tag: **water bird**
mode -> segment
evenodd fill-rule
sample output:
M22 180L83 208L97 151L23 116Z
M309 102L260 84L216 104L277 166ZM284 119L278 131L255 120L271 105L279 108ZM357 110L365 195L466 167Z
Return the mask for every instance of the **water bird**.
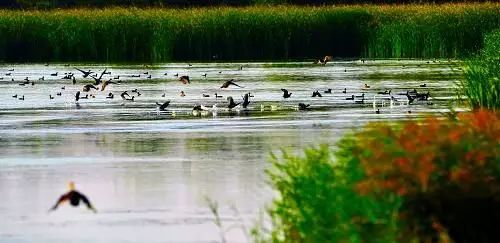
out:
M72 79L72 83L73 85L76 84L76 79L73 75Z
M355 103L358 104L364 104L364 98L361 100L356 100Z
M63 86L62 85L61 90L65 90L65 86Z
M231 109L239 105L241 103L235 103L232 97L230 95L228 98L227 96L228 103L229 101L228 108Z
M116 76L112 78L116 80L120 79L120 75Z
M81 72L82 72L83 75L82 76L83 78L87 78L90 74L95 73L90 70L86 71L85 71L81 69L77 68L75 69L77 70Z
M152 77L152 75L150 75L146 77L148 78L146 79L151 79Z
M207 73L205 73L200 76L207 77Z
M223 96L221 96L216 93L215 92L215 96L216 100L218 98L223 98Z
M115 82L111 81L111 78L110 80L104 81L101 87L101 91L104 91L106 87L110 84L118 84Z
M362 95L360 95L354 96L357 98L363 98L364 100L365 95L363 92Z
M165 102L162 104L161 104L157 102L156 103L156 104L161 112L162 111L163 111L169 106L170 102L171 101L167 101Z
M5 76L11 76L11 73L6 73Z
M179 78L179 82L180 81L184 84L189 84L190 82L189 76L185 75L186 76L182 76Z
M322 97L321 93L319 91L315 91L312 93L312 97Z
M328 62L333 60L333 57L331 56L326 56L322 59L319 59L313 63L315 64L319 64L326 65L327 63Z
M85 96L80 96L79 99L89 99L87 98L89 97L87 93Z
M165 72L164 75L167 76L168 74L169 73Z
M246 93L243 97L243 101L242 106L244 108L248 108L246 107L250 104L249 97L250 97L250 93Z
M130 101L134 101L135 97L135 96L130 97L132 98L125 98L125 100Z
M227 88L231 85L237 86L238 87L243 88L243 87L233 82L235 80L233 79L230 80L225 82L220 88Z
M85 195L75 190L75 186L73 182L68 182L69 191L61 196L60 197L56 203L49 211L53 211L57 209L59 205L67 201L74 207L78 207L81 200L87 207L87 208L95 213L97 212L95 208L93 207L91 203Z
M427 101L430 95L430 94L429 90L427 93L418 93L416 94L416 98L420 101Z
M127 92L128 91L125 91L120 94L122 95L120 95L123 100L126 100L127 98L125 96L131 97L130 96Z
M114 94L110 92L106 98L109 99L113 99L114 98Z
M345 98L347 100L354 100L355 96L353 94L351 97Z
M11 97L16 98L19 96L16 94Z
M29 77L26 77L24 80L24 81L29 82Z
M191 67L193 65L189 63L188 62L188 66Z
M93 78L95 81L95 85L100 85L98 84L102 83L102 78L105 73L106 73L107 69L106 67L105 69L101 74L99 77L100 78L93 77Z
M306 110L310 105L311 104L307 104L307 105L303 103L299 103L298 105L298 109L301 110Z
M75 93L75 101L78 101L80 98L80 91L77 91L76 95Z
M60 79L64 79L63 80L65 79L67 80L72 79L72 77L75 75L71 73L70 74L66 74L65 76Z
M346 88L343 88L345 89L341 92L343 93L347 93Z
M50 99L54 99L54 98L50 93L49 98Z
M412 104L415 99L415 98L410 95L407 93L406 95L408 99L408 104Z
M141 76L139 75L132 75L129 77L135 78L139 78Z
M383 91L377 93L379 94L386 95L390 95L392 90L387 90Z
M7 71L12 72L14 71L14 69L10 69Z
M166 95L164 92L161 97L165 97Z
M202 109L201 105L195 105L192 110L195 111L202 111Z
M425 83L420 85L418 86L420 87L426 87L428 85Z
M58 72L54 73L49 74L52 76L58 76Z
M180 75L177 73L173 76L178 77Z
M413 112L410 110L408 110L407 113L410 114Z
M62 96L62 93L61 92L57 92L56 95L58 96Z
M288 90L284 89L281 89L282 92L283 90L283 98L286 98L284 99L289 98L290 98L292 94L292 92L291 94Z
M136 88L132 90L131 91L131 92L136 93L138 92L138 89Z
M181 91L180 94L181 97L184 97L185 95L184 91Z
M42 77L37 80L41 81L44 81L44 76L42 76Z
M380 109L378 109L374 112L377 114L380 114Z
M364 86L365 89L369 89L371 87L365 83Z
M23 95L23 96L17 99L21 100L25 100L25 96Z
M83 88L83 92L89 92L91 88L92 89L98 90L98 88L91 84L86 84L88 85L84 85Z
M203 97L210 97L210 95L206 94L202 94Z
M32 81L31 84L33 87L35 85L34 81Z
M332 89L330 88L326 90L325 89L324 93L329 94L330 94L332 93Z

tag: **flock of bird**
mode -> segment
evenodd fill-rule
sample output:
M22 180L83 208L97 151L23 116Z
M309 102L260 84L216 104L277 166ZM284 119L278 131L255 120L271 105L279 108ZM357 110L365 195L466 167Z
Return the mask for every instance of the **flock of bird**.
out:
M360 104L366 104L371 103L367 95L373 95L372 103L375 113L379 114L380 110L378 106L384 106L389 103L392 109L393 104L402 105L409 105L419 101L425 101L428 105L433 103L428 101L431 95L428 91L424 93L419 92L415 89L395 94L390 90L382 90L374 88L367 84L356 90L361 90L362 94L349 94L347 88L336 90L329 88L325 90L312 90L312 97L320 98L334 93L343 94L347 103ZM70 80L69 84L76 85L84 83L81 89L74 94L75 101L78 107L78 102L85 99L96 98L96 92L105 92L107 87L111 85L120 85L122 81L120 76L111 76L112 73L106 68L101 72L97 72L90 70L85 70L78 68L74 69L82 74L77 82L77 73L69 72L64 73L60 79L65 80ZM222 107L213 106L209 108L201 104L196 104L192 107L193 112L204 111L210 111L240 109L248 109L252 97L254 97L252 93L247 92L242 95L242 100L236 100L231 96L226 97L227 103ZM119 97L125 102L134 102L136 98L143 94L138 89L119 91ZM226 89L230 87L241 88L245 88L232 79L223 82L219 89ZM150 105L156 106L159 111L166 111L171 103L170 99ZM177 73L173 75L184 85L190 85L192 81L188 75L180 75ZM294 93L285 88L281 88L282 94L282 98L286 100L291 98ZM27 77L18 83L21 86L29 85L34 86L36 82ZM311 105L304 103L299 103L294 107L298 110L305 110L310 109ZM332 56L327 56L314 63L324 65L332 60ZM144 72L140 74L129 75L129 77L140 77L145 74L147 79L151 79L153 75L149 72ZM112 92L108 92L104 99L114 99L116 95ZM12 97L20 100L25 100L25 95L14 94ZM50 93L48 99L55 99L56 96L61 96L63 92L57 92L55 96ZM9 69L5 76L11 76L15 69ZM60 77L59 72L49 74L52 77ZM202 97L206 98L211 97L211 94L201 93ZM178 96L184 97L187 94L182 90ZM224 98L216 92L213 97L217 98ZM427 84L419 84L419 88L426 88ZM42 76L37 81L44 81L46 76ZM206 72L200 76L207 77ZM65 86L61 86L61 90L65 90ZM243 70L242 66L237 70ZM0 76L0 80L6 78ZM261 110L265 108L261 104ZM12 77L11 81L16 82ZM165 98L165 93L161 98Z

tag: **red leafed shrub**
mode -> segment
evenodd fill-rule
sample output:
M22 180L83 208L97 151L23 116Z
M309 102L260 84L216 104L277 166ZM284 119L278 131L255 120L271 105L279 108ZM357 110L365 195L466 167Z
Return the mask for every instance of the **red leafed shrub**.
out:
M402 127L380 124L371 125L354 136L354 145L349 148L355 161L360 165L365 175L354 187L362 195L393 193L400 195L403 199L403 204L400 210L400 217L407 225L407 233L431 237L439 231L446 230L451 238L456 242L500 242L500 235L496 229L500 224L500 114L493 111L479 110L474 112L460 114L454 119L429 118L422 121L405 123Z

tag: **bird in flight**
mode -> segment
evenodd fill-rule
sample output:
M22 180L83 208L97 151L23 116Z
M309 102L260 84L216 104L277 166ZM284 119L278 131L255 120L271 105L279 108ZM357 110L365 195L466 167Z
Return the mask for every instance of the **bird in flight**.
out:
M235 80L233 79L230 80L225 82L220 88L227 88L231 85L237 86L238 87L243 88L243 87L233 82Z
M91 203L85 195L75 190L75 187L74 182L69 182L68 187L69 185L69 191L61 196L60 197L56 203L49 211L53 211L57 209L61 204L67 201L69 201L70 204L75 207L79 206L81 200L87 207L87 208L95 213L98 211L93 207Z

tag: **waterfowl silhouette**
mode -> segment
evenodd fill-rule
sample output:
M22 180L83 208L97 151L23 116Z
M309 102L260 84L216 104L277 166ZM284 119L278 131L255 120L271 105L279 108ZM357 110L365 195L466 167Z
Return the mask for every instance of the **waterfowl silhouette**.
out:
M113 99L114 98L114 94L110 92L106 98L109 99Z
M319 64L326 65L326 63L333 60L333 57L331 56L326 56L322 59L319 59L313 63L315 64Z
M190 82L189 76L182 76L179 78L179 82L180 81L184 84L189 84Z
M114 80L119 80L120 79L120 75L113 77Z
M369 89L371 87L365 83L364 86L365 89Z
M95 213L97 212L95 208L93 207L91 203L85 195L75 190L75 187L73 182L69 182L68 187L69 185L69 192L66 193L61 196L56 203L49 211L53 211L57 209L61 203L63 203L67 201L69 201L71 205L75 207L79 206L80 201L82 201L87 207L87 208Z
M210 97L210 95L206 94L202 94L203 97Z
M233 82L235 80L233 79L230 80L225 82L220 88L227 88L231 85L237 86L238 87L243 88L243 87Z
M178 77L180 75L177 73L173 76Z
M205 73L200 76L207 77L207 73Z
M17 99L21 100L25 100L25 96L23 95L23 96Z
M99 77L100 78L92 77L95 81L95 85L99 85L102 81L102 78L105 73L106 73L107 69L106 67L105 69L101 74Z
M354 96L357 98L363 98L364 100L365 95L363 92L362 95L360 95Z
M89 92L91 88L92 89L98 90L98 88L91 84L88 84L83 87L83 92Z
M79 100L80 99L89 99L87 98L89 97L87 93L85 96L80 96Z
M415 98L411 96L411 95L407 93L406 95L408 99L408 104L412 104L415 99Z
M312 97L322 97L321 93L319 91L315 91L312 93Z
M42 77L37 80L41 81L44 81L44 76L42 76Z
M428 85L425 83L420 85L418 86L420 87L426 87Z
M118 84L115 82L111 81L111 78L110 80L104 81L101 87L101 91L104 91L106 87L110 84Z
M54 73L49 74L52 76L58 76L58 72Z
M16 94L11 97L16 98L19 96Z
M54 98L50 93L49 98L50 99L54 99Z
M292 92L291 94L288 90L284 89L281 89L282 92L283 90L283 98L286 98L284 99L289 98L290 98L292 94Z
M6 73L5 76L11 76L11 73Z
M345 98L347 100L354 100L355 96L353 94L351 97Z
M307 105L303 103L299 103L298 105L298 109L301 110L306 110L310 105L311 104L307 104Z
M146 77L148 78L146 79L151 79L152 77L152 75L150 75Z
M134 101L135 100L135 96L130 97L132 98L125 98L125 100L130 101Z
M76 95L75 93L75 101L78 101L80 98L80 91L77 91Z
M65 86L63 86L62 85L61 90L65 90Z
M379 94L386 95L390 95L392 90L387 90L383 91L377 93Z
M202 109L201 105L195 105L192 110L195 111L202 111Z
M76 79L73 75L72 79L72 83L73 85L76 84Z
M223 96L221 96L216 93L215 92L215 96L216 100L218 98L223 98Z
M330 94L332 93L332 89L330 88L326 90L325 89L324 93L329 94Z
M364 104L364 98L361 100L356 100L355 103L358 104Z
M229 103L227 107L230 109L231 109L239 105L241 103L235 103L232 97L230 96L228 97L227 98L227 99Z
M87 78L90 74L95 73L90 70L86 71L85 71L78 68L75 69L81 72L82 72L83 76L82 74L83 78Z
M61 92L57 92L56 95L58 96L62 96L62 93Z
M343 93L347 93L346 88L343 88L345 89L341 92Z
M170 102L171 101L167 101L165 102L162 104L161 104L157 102L156 103L157 107L158 105L159 110L163 111L169 106Z
M179 95L182 97L186 96L184 92L185 91L181 91Z
M165 97L166 95L164 92L161 97Z
M12 72L14 71L14 69L10 69L7 71Z
M377 114L380 114L380 109L377 109L378 110L374 112Z
M141 76L139 75L132 75L129 77L135 78L139 78Z
M123 100L126 100L127 98L125 96L131 97L130 96L127 92L128 91L125 91L120 94L122 95L120 95Z
M248 108L246 107L250 104L249 97L250 97L250 93L246 93L243 97L243 101L242 106L244 108Z

